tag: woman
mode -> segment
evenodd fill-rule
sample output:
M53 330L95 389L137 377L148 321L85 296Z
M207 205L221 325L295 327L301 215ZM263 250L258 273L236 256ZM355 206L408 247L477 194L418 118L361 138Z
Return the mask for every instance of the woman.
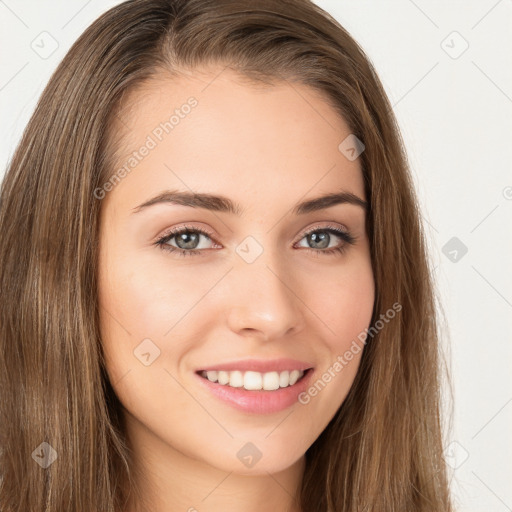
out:
M443 457L440 421L437 324L433 289L418 208L398 130L383 88L363 51L332 17L307 0L130 0L110 10L92 24L69 51L45 89L2 183L0 212L2 309L1 314L2 472L1 511L173 511L178 510L375 511L452 511Z

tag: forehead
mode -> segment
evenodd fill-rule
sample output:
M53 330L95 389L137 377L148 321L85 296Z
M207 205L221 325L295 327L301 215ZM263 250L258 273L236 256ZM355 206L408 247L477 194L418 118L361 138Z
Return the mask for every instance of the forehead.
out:
M344 119L332 108L322 94L300 83L287 81L276 81L271 84L251 81L230 69L219 67L191 71L178 76L161 75L137 88L124 99L114 124L114 134L120 141L114 172L124 166L130 169L128 174L108 195L110 199L121 196L132 203L140 203L139 199L164 189L180 189L229 195L243 204L247 199L263 201L284 200L288 195L292 201L320 192L346 190L364 199L364 184L359 159L349 161L337 146L351 133ZM141 151L144 146L151 148Z

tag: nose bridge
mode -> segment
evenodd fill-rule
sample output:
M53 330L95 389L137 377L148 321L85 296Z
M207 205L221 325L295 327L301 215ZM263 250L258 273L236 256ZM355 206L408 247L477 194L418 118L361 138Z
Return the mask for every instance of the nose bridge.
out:
M232 290L228 300L228 321L232 330L239 331L245 329L255 330L268 339L282 337L292 329L300 329L303 322L303 312L298 299L294 291L293 274L287 270L278 251L267 247L263 248L262 244L248 236L236 249L237 254L231 274Z

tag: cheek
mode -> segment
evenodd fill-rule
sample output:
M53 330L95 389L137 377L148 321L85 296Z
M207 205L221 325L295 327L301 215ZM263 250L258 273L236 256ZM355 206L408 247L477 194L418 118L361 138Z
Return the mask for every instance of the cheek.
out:
M191 303L196 303L202 293L186 294L187 286L186 274L156 265L139 256L112 252L104 268L108 269L99 282L100 313L102 342L105 355L107 373L114 389L124 407L132 414L144 422L157 418L171 421L172 412L168 408L170 401L178 411L190 406L190 399L166 370L174 374L174 369L187 349L186 339L176 341L174 326L187 319L186 315Z
M329 279L324 275L324 281L328 285L318 288L318 275L315 276L316 292L308 294L308 306L316 313L318 329L325 333L322 363L311 382L311 386L299 402L312 408L311 431L322 430L332 418L343 402L351 387L356 375L364 348L362 335L369 326L374 306L375 288L370 259L359 258L336 270L335 277L332 272Z
M114 319L132 334L132 338L141 336L148 337L152 336L161 337L179 320L190 301L188 290L194 289L191 283L187 283L186 273L156 265L148 258L138 257L135 253L131 256L126 254L112 257L108 279L102 285L102 291L101 295L104 303Z
M338 267L334 272L325 271L308 279L307 288L309 290L308 294L303 293L307 306L315 313L319 326L323 325L322 332L325 332L325 341L333 352L339 353L345 351L351 343L370 323L374 305L375 295L375 285L370 260L361 258Z
M102 274L99 283L99 292L102 341L111 381L116 382L129 371L137 372L145 368L137 358L138 353L145 354L150 351L150 358L158 355L151 367L175 367L192 342L194 333L186 329L195 312L199 313L200 298L210 289L212 278L206 279L184 267L176 265L174 269L169 264L158 264L152 254L140 255L135 251L124 253L111 251L109 257L101 261L107 271ZM187 332L188 339L184 336L183 331Z

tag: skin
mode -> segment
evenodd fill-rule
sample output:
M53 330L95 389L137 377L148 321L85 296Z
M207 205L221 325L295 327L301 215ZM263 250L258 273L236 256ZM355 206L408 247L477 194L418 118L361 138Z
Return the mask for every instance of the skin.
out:
M122 143L118 166L145 142L148 134L193 95L199 103L102 201L99 266L99 293L102 340L109 378L121 402L128 435L138 468L144 476L143 492L153 512L195 511L298 511L297 497L304 469L305 453L335 414L350 389L360 362L361 352L306 405L298 403L276 414L249 414L238 411L200 387L194 372L203 366L240 359L289 357L313 363L313 384L369 325L374 302L374 282L363 208L347 203L299 216L289 213L296 203L342 189L366 200L359 158L350 162L337 147L351 133L347 125L319 94L305 86L278 81L274 86L251 85L230 69L206 68L177 79L163 76L144 85L127 99L117 127ZM172 204L158 204L134 213L134 208L163 191L176 189L225 195L245 208L241 216ZM210 238L202 235L198 247L204 254L182 257L153 245L157 238L184 224L206 228L215 234ZM304 233L313 227L319 230L330 224L348 231L357 239L352 246L331 234L329 248L346 244L343 254L318 254ZM147 337L160 349L160 356L147 367L134 356L134 350ZM248 235L255 238L264 251L250 265L235 250ZM247 442L252 442L263 455L253 467L247 468L236 455ZM176 237L167 243L178 248Z

